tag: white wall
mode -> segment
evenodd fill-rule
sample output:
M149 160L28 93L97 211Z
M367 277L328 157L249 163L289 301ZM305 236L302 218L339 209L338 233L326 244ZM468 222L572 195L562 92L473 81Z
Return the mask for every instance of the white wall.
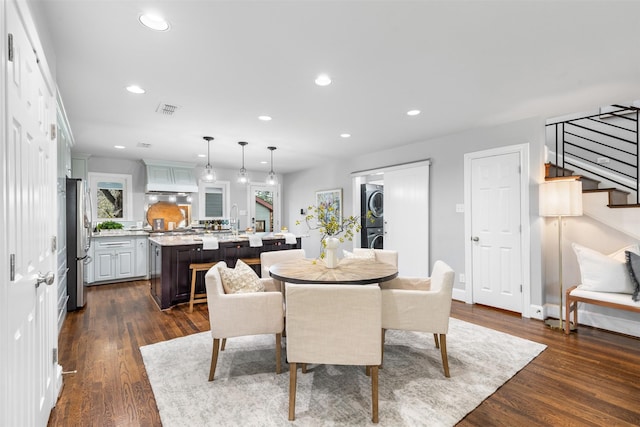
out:
M312 169L286 175L284 189L284 224L289 223L293 233L304 233L307 227L301 226L294 227L295 221L301 218L300 208L305 208L315 200L315 191L343 187L345 215L351 215L352 195L350 172L370 169L424 159L431 159L430 201L431 211L431 263L439 259L446 261L458 273L464 272L465 258L464 214L455 213L455 204L464 202L464 154L497 147L526 143L530 144L531 196L530 200L532 229L531 248L531 304L543 304L542 290L540 225L538 221L538 185L543 178L544 119L532 118L500 126L483 127L456 134L373 153L364 154L348 161L341 161L328 165L320 165ZM318 237L313 236L302 241L309 257L317 256L319 249ZM464 290L464 284L456 283L456 288Z
M99 172L104 173L127 174L132 175L133 199L133 221L144 221L144 211L146 175L145 164L140 160L136 160L91 156L88 160L88 172ZM236 179L238 170L215 168L217 180L230 181L230 205L237 204L240 211L244 210L248 212L247 201L247 186L242 184L237 183ZM265 182L267 177L267 172L248 171L251 175L253 182ZM194 194L192 205L192 220L198 220L198 197ZM248 226L247 217L240 217L240 225L242 229ZM194 172L196 177L200 176L204 167L196 167ZM283 178L278 174L278 179L282 182Z

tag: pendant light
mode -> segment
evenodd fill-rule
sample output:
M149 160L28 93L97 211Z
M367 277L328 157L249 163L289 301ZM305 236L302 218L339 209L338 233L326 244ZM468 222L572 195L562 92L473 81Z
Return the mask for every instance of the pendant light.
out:
M210 142L215 138L208 136L204 136L203 138L207 143L208 148L207 155L207 165L206 165L201 178L202 181L210 183L215 182L216 178L215 172L210 162Z
M244 159L244 149L247 144L248 146L248 142L241 141L237 143L242 147L242 166L238 174L238 177L237 182L243 184L248 184L250 180L249 174L245 168Z
M273 151L276 150L276 147L271 146L267 147L271 152L271 168L268 174L267 183L269 185L276 185L278 181L277 182L277 177L273 169Z

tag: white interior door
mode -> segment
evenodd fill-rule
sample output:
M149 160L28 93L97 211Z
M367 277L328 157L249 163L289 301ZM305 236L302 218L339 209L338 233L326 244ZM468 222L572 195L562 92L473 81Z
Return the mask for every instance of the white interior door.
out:
M7 298L0 307L9 322L1 351L7 351L6 362L0 368L7 371L1 376L7 380L6 412L0 416L0 424L16 426L46 426L55 397L55 364L52 354L57 345L56 284L37 283L39 275L54 275L56 255L51 241L56 232L56 142L50 133L56 117L55 108L54 87L40 69L37 52L26 30L33 26L25 21L25 11L12 0L6 3L6 29L13 41L13 57L6 62L6 88L7 100L5 145L3 149L6 211L7 215L3 238L12 265L3 284L7 289Z
M523 282L521 240L521 163L520 152L507 153L471 159L471 226L473 302L522 313L522 286Z
M429 246L429 162L420 162L420 163L405 165L384 171L384 248L399 251L398 270L400 275L418 277L428 277L430 273Z

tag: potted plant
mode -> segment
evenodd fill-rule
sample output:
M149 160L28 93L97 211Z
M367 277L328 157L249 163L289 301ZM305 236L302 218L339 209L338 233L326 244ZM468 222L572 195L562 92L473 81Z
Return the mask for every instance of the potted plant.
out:
M337 265L337 255L336 250L339 244L347 240L352 241L355 233L361 231L360 216L339 217L337 213L332 205L326 206L322 205L316 206L312 205L307 208L307 213L304 220L310 230L318 230L321 235L321 251L320 258L324 260L328 268L335 268ZM368 211L365 218L371 218L373 212ZM300 225L300 219L295 223Z

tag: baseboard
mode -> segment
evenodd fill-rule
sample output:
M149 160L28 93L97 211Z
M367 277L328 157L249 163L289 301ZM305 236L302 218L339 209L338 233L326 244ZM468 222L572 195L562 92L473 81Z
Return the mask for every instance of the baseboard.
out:
M609 331L616 332L640 338L640 316L635 313L583 303L578 303L578 321L579 325L586 325ZM544 320L548 317L558 319L558 308L557 304L549 304L544 307ZM564 318L566 321L566 312Z
M58 398L59 398L62 391L63 385L63 373L62 375L63 370L61 365L57 364L55 368L56 369L55 378L55 394L56 398L54 402L54 407L56 403Z
M579 325L586 325L606 330L620 333L640 338L640 317L635 313L625 313L628 314L634 315L639 320L635 320L611 316L583 309L578 309L578 321Z
M531 304L529 314L530 312L530 318L531 318L539 320L544 320L546 317L545 311L543 306L536 305L532 305Z
M466 291L467 290L463 289L454 288L452 294L452 299L457 301L466 302Z

